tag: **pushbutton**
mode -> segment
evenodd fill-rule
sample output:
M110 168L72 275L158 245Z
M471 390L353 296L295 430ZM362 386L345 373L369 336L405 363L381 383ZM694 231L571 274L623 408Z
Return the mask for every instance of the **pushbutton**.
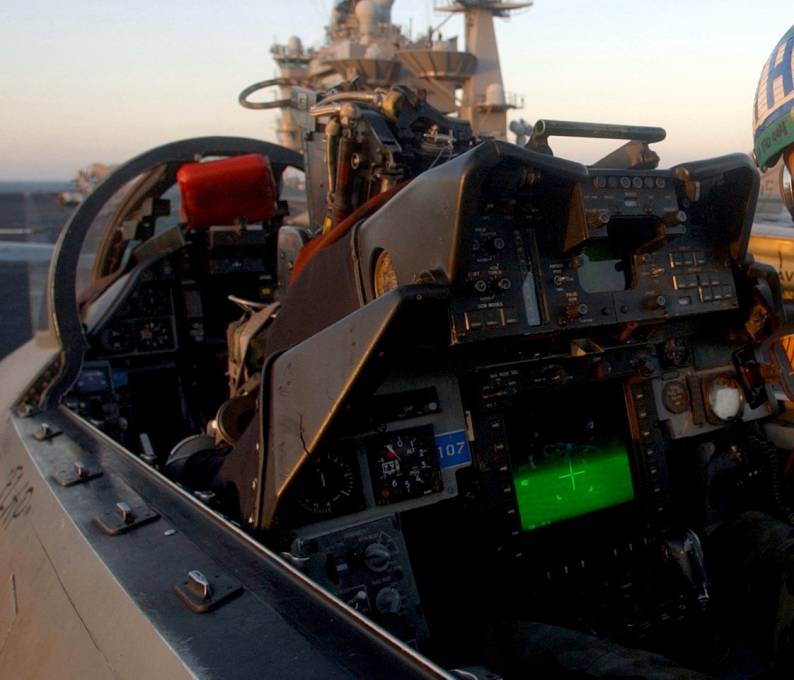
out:
M519 321L517 310L515 307L504 307L503 310L505 322L508 325L517 324Z
M705 287L700 288L700 297L702 302L709 302L713 301L713 296L711 288L707 286L703 286Z
M482 328L484 323L483 318L483 312L475 311L465 313L465 323L467 330L478 330Z
M502 325L502 319L501 314L499 309L486 310L484 317L485 319L485 325L488 327L494 327Z

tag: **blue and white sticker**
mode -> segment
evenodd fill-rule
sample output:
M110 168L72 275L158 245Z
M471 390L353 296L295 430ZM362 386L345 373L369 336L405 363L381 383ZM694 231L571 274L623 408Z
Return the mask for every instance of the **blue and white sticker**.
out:
M472 459L465 431L460 430L452 432L436 435L435 439L440 467L443 469L463 465L470 464Z

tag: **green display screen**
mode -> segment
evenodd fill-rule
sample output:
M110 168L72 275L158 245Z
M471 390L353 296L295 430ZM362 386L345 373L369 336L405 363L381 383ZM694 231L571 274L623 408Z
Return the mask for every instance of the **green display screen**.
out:
M627 502L635 498L628 455L625 445L621 440L616 439L597 446L573 443L558 443L545 446L545 454L537 462L534 456L531 463L517 467L514 471L514 481L522 529L529 530Z
M506 416L511 455L511 464L518 511L522 529L528 531L632 501L635 497L629 451L629 440L622 385L614 384L581 385L574 389L547 391L536 397L516 402Z

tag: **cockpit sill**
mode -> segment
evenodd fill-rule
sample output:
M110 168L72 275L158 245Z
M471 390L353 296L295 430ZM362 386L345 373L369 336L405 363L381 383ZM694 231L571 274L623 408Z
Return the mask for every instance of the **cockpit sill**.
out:
M111 572L113 577L197 677L202 677L201 666L209 670L217 656L212 636L223 630L225 638L235 637L239 645L247 637L248 650L262 647L262 631L271 633L274 649L262 655L260 671L273 672L276 649L284 644L280 636L298 632L310 639L311 650L322 652L322 658L307 661L316 664L315 672L322 674L325 665L343 665L348 672L367 677L391 676L398 668L403 677L453 678L449 673L306 577L301 571L220 514L64 406L27 416L11 415L15 432L49 491L57 499L63 518L77 528L91 547L98 562ZM176 606L167 606L163 600L170 597L179 606L174 590L178 583L165 575L179 572L183 577L196 567L209 571L219 565L224 577L240 581L243 595L225 604L223 622L206 617L208 625L203 629L190 620L197 615L185 607L174 617ZM96 528L96 518L117 503L146 504L159 514L160 520L139 528L134 535L149 534L149 543L159 539L165 551L145 552L140 540L106 536ZM54 481L59 471L73 467L77 461L97 468L103 475L86 483L65 488ZM276 635L267 615L272 607L283 620L280 625L294 629ZM228 655L223 656L224 677L229 677ZM240 667L233 676L246 677ZM248 671L255 670L243 662Z

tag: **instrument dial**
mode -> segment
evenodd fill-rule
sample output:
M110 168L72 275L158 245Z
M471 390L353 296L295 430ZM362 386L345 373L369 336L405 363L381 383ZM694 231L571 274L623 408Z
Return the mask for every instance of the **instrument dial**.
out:
M442 487L441 477L432 424L388 433L371 438L367 444L368 458L375 500L378 505L386 505L440 491Z
M133 341L131 335L129 326L125 324L112 324L103 330L100 336L100 342L103 348L108 351L116 354L125 353L133 350Z
M663 401L665 406L671 413L680 414L689 410L690 406L690 397L688 389L684 381L676 380L666 384L663 390Z
M374 279L374 286L376 298L398 287L399 284L393 262L389 253L384 250L379 254L375 264Z
M159 351L173 348L173 342L170 319L149 319L138 323L136 330L136 346L137 350L143 352Z
M334 515L346 510L355 510L358 504L358 485L354 462L340 455L329 453L308 463L302 472L298 485L297 501L301 508L314 515Z
M719 421L730 421L739 417L744 407L744 395L736 380L730 375L720 375L710 380L707 385L706 391L709 410Z

